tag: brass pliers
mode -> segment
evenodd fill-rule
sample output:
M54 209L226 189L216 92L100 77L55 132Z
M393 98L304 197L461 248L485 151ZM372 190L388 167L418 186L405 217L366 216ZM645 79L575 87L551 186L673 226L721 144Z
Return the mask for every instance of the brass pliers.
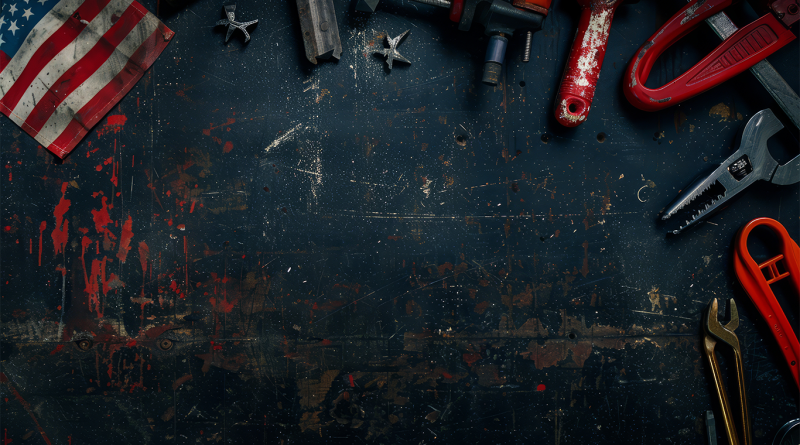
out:
M704 353L712 372L715 391L722 413L722 419L729 445L751 445L752 439L750 421L748 415L741 348L738 338L733 331L738 327L739 323L738 311L734 300L728 300L730 312L730 320L726 325L721 324L718 318L719 301L715 297L709 304L705 316L703 342ZM718 342L724 343L733 349L735 362L737 394L739 398L739 409L738 416L734 416L715 351ZM736 422L740 424L737 428ZM737 434L741 431L742 435Z

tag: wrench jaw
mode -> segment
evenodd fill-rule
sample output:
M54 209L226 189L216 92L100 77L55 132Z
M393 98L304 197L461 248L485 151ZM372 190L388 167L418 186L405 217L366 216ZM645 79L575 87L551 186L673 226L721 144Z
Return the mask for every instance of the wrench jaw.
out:
M739 149L711 173L698 178L684 190L679 195L663 212L661 219L665 222L680 213L685 214L683 223L676 229L669 231L669 234L676 235L706 219L727 206L730 200L758 180L772 180L778 164L769 153L766 141L784 127L769 108L758 112L747 123L742 133Z
M718 319L719 302L715 297L709 304L705 314L703 344L705 356L711 369L715 392L722 414L722 418L729 444L734 445L751 445L752 441L751 428L747 406L746 393L744 382L743 362L740 344L738 338L733 331L739 326L738 310L733 299L728 299L728 306L730 313L730 321L723 325ZM733 349L735 361L736 379L731 381L736 382L739 411L735 414L732 410L716 354L716 346L719 342L725 344ZM743 432L740 437L739 431Z

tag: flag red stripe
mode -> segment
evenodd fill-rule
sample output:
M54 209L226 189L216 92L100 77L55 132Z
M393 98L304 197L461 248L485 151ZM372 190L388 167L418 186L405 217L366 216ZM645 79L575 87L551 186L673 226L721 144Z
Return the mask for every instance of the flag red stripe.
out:
M36 78L42 69L86 28L86 23L91 22L111 0L86 0L60 28L42 45L36 51L18 78L0 102L0 106L8 115L12 112L29 86Z
M0 52L0 74L3 71L10 61L11 59L5 52L1 51Z
M64 73L53 85L58 87L54 93L52 88L39 101L23 125L23 129L27 132L38 133L42 128L60 103L101 67L113 53L117 46L136 26L146 14L134 1L126 10L117 21L85 56Z
M47 149L64 159L88 132L118 101L121 97L127 94L144 73L153 63L168 44L173 32L163 24L159 22L158 28L147 38L131 57L127 64L113 80L109 83L83 107L78 111L70 123L55 141Z

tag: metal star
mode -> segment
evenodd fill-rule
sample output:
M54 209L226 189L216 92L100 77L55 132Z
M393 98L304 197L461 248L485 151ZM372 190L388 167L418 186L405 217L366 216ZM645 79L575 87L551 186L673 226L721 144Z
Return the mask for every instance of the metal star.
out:
M392 69L393 61L398 60L409 64L412 63L397 51L397 47L405 37L406 37L410 30L407 30L395 38L390 38L387 32L386 35L386 40L389 44L389 48L384 48L378 51L373 51L374 54L381 54L386 57L387 57L386 62L390 70Z
M246 29L248 27L257 23L257 20L246 22L240 22L235 20L235 11L236 5L234 4L224 5L225 14L226 12L227 19L219 20L215 26L228 26L225 42L227 43L236 29L241 30L245 36L245 43L250 40L250 36Z

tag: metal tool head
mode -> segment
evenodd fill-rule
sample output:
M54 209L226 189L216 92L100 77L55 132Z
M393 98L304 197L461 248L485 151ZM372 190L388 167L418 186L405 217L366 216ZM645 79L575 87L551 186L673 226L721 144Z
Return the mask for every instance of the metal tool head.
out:
M791 184L800 181L800 155L794 158L786 164L781 165L770 155L767 145L768 140L784 127L769 108L757 113L749 120L744 129L738 150L709 175L698 179L683 191L664 212L661 220L667 220L686 207L695 202L700 205L682 225L671 233L677 234L712 214L723 206L733 197L758 180L765 180L781 185Z
M215 26L228 26L228 28L225 40L226 44L229 41L235 30L239 30L244 33L245 37L244 43L246 43L251 39L250 35L247 31L247 27L257 24L258 20L243 22L237 21L235 17L236 4L230 3L226 3L224 6L224 10L227 18L218 21Z
M381 50L373 51L373 54L380 54L386 57L386 62L388 66L389 70L391 70L393 66L393 61L398 60L410 64L412 62L399 53L397 47L405 38L409 34L410 30L407 30L395 38L391 38L387 32L385 39L389 46L389 48L382 48Z
M733 332L739 325L739 319L737 306L733 299L728 299L728 307L730 311L730 321L723 325L718 318L718 312L719 306L718 299L715 298L709 303L706 315L705 326L706 332L719 341L727 344L735 349L739 350L739 343L738 338Z
M375 12L376 9L380 0L357 0L355 8L357 11L368 12L370 13Z

